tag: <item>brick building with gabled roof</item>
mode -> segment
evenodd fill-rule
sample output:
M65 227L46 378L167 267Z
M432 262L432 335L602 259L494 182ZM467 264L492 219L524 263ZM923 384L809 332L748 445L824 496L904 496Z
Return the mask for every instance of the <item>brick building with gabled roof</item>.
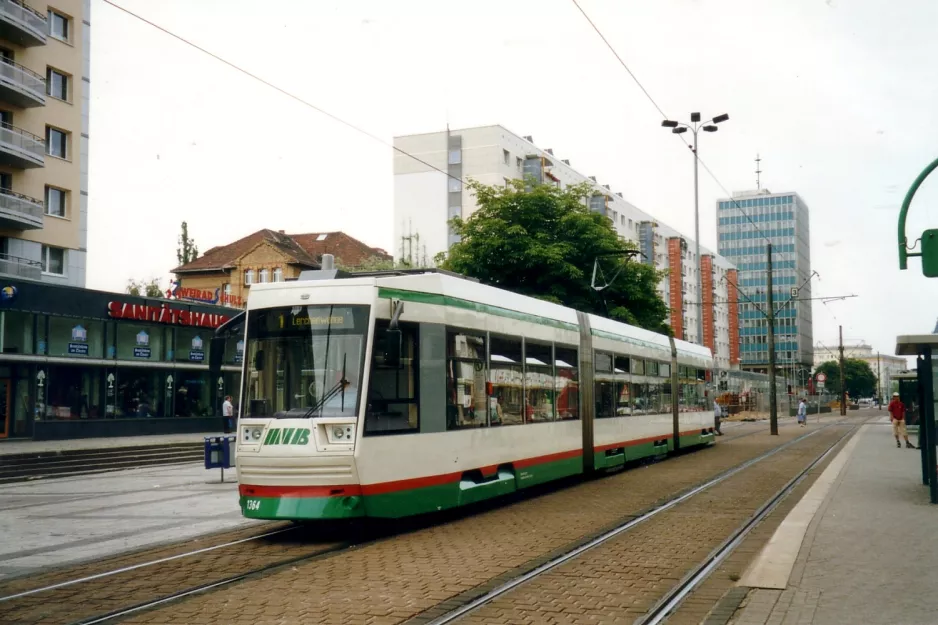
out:
M391 260L391 256L382 249L371 247L343 232L311 233L288 235L283 232L264 229L229 244L212 248L191 262L173 269L178 284L169 291L178 299L240 307L244 306L251 284L258 282L276 282L296 278L303 269L318 269L323 254L334 254L337 263L350 267L358 266L372 259Z

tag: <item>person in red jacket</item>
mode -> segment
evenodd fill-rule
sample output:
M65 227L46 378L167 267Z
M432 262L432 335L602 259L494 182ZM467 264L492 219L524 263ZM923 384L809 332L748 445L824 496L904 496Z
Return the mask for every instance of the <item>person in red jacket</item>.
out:
M899 398L899 393L893 393L892 399L888 406L888 410L891 416L893 428L893 432L898 448L902 447L899 439L900 435L904 438L905 442L907 448L915 449L908 439L905 420L905 407Z

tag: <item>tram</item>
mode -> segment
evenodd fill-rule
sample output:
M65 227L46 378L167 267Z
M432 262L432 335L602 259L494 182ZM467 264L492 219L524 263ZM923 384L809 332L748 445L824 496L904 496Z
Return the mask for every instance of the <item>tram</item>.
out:
M246 311L219 328L213 341L224 341L235 332L244 337L242 388L238 408L236 461L241 511L249 518L299 520L363 517L404 517L465 505L565 477L609 470L643 457L664 455L675 449L675 434L681 448L712 444L714 421L703 391L713 364L709 349L604 318L506 291L437 269L349 274L329 269L304 272L297 281L253 285ZM678 429L672 420L672 376L675 371L680 405Z

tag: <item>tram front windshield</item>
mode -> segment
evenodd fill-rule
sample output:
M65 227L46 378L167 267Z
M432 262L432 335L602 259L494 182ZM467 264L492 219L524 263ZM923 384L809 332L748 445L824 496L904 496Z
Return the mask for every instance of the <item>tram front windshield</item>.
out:
M241 413L243 417L303 418L354 416L358 414L369 313L369 306L313 305L256 310L248 313L247 332L244 403Z

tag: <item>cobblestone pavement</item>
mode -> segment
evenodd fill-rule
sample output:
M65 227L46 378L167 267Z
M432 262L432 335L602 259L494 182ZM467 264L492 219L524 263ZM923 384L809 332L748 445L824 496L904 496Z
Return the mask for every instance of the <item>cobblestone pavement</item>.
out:
M164 597L180 590L213 582L261 567L327 551L343 544L339 542L326 542L322 536L314 539L301 529L287 531L277 535L221 548L204 553L2 602L0 606L3 624L45 623L69 623ZM160 549L151 549L86 565L14 580L0 585L1 597L115 570L261 534L257 527L246 530L225 533ZM279 523L265 526L268 531L284 528L287 524Z
M357 548L307 564L301 564L203 596L198 596L130 618L131 623L198 623L205 622L284 623L295 622L380 624L401 622L468 591L493 583L497 578L535 564L555 551L562 551L612 525L729 468L806 432L786 424L778 437L769 437L765 424L747 424L736 430L741 434L758 429L760 433L731 440L730 433L715 447L581 484L446 523Z
M576 559L514 590L463 619L462 623L491 625L509 623L579 624L631 622L645 613L668 591L724 541L785 484L846 431L846 427L834 427L803 441L701 493Z
M935 508L928 503L928 491L921 484L920 452L896 448L889 424L865 426L854 452L821 508L808 528L786 590L752 589L742 601L742 606L729 621L733 625L838 625L844 623L862 623L866 625L934 625L938 620L938 597L935 593L934 568L938 558L938 543L934 540Z

